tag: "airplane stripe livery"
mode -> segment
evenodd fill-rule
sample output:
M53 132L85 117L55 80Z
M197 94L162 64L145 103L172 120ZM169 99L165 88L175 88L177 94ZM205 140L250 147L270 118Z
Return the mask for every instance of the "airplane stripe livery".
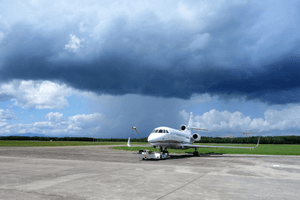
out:
M212 146L200 145L196 145L192 144L196 141L200 141L201 140L201 136L200 135L196 133L192 133L192 130L196 130L209 131L208 129L204 129L193 127L193 115L191 111L188 126L184 125L185 124L181 125L179 130L167 127L163 127L165 126L155 128L151 133L148 138L148 143L149 141L150 145L144 146L134 146L137 147L152 147L156 148L157 147L159 148L159 152L167 152L167 149L186 149L193 148L195 149L194 154L195 155L199 155L198 148L235 148L252 149L256 148L259 144L260 137L258 140L258 144L254 147L248 147L226 146ZM128 146L130 147L130 137L129 137L127 145ZM136 127L133 127L137 132L138 133Z

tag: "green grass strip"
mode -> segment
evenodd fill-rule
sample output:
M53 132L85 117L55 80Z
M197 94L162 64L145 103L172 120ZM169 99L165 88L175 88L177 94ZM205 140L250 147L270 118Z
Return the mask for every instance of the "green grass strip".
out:
M95 145L125 145L128 143L124 142L89 142L71 141L28 141L11 141L5 140L1 141L0 139L0 148L2 145L2 147L6 146L7 147L38 147L57 146L76 146ZM131 143L137 145L142 143Z

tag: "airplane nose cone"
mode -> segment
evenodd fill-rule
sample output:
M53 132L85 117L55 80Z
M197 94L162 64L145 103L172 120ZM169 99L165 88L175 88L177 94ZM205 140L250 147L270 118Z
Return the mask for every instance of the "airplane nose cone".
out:
M150 134L148 138L148 142L150 143L154 141L154 137L153 134Z

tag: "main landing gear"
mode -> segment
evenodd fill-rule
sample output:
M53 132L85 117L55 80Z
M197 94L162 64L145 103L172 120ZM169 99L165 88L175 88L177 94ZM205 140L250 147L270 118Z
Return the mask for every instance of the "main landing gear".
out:
M193 153L194 156L200 156L199 151L198 153L198 148L195 148L195 151Z

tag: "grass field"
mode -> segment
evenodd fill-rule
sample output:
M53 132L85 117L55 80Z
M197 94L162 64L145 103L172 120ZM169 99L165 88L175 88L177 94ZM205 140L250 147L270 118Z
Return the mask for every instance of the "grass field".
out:
M286 145L264 144L260 144L258 147L252 150L248 149L243 149L213 148L200 148L198 149L199 153L210 154L249 154L270 155L300 155L300 145ZM113 147L113 149L125 150L132 151L137 151L142 149L146 149L157 152L159 148L155 148L131 147ZM239 145L241 144L210 144L204 143L206 144L200 144L199 142L199 145L203 145L224 146L245 146L252 147L256 146L252 144L248 145L246 144ZM179 150L169 149L168 151L171 153L178 153L193 152L194 150L195 149Z
M124 142L89 142L71 141L51 141L53 142L47 141L20 141L0 140L0 148L1 146L5 146L18 147L16 146L23 147L36 147L55 146L75 146L94 145L125 145L128 143ZM131 143L137 145L142 143Z
M249 154L272 155L300 155L300 145L285 145L265 144L261 144L253 150L245 149L209 148L200 148L197 150L201 153L210 154ZM153 151L158 151L158 148L128 147L126 146L127 142L90 142L68 141L20 141L0 140L0 146L13 147L35 147L58 146L74 146L97 145L125 145L123 146L113 147L113 149L122 150L133 151L137 151L143 149L147 149ZM227 146L243 146L254 147L254 144L221 144L210 144L204 143L206 144L196 143L202 145ZM193 152L194 149L181 150L177 149L169 149L168 151L171 153L178 153ZM147 143L134 143L134 142L130 145L150 145Z

